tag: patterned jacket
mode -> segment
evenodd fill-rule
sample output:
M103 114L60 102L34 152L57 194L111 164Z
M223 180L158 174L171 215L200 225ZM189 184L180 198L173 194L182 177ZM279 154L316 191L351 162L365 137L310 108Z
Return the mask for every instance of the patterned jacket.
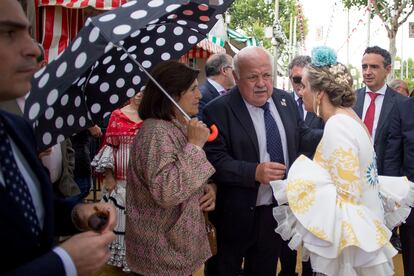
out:
M127 180L126 213L126 239L127 260L132 271L145 275L189 275L199 269L202 265L211 255L206 232L204 217L199 205L199 199L203 194L203 189L208 179L214 172L212 165L208 162L203 150L187 142L186 127L176 120L170 121L151 119L146 119L131 147L130 158Z

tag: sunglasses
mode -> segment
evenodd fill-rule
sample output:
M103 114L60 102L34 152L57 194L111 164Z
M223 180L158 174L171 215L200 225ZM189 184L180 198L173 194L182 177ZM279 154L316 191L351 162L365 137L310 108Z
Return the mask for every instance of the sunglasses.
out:
M294 76L293 75L292 80L295 84L301 84L302 78L301 76Z

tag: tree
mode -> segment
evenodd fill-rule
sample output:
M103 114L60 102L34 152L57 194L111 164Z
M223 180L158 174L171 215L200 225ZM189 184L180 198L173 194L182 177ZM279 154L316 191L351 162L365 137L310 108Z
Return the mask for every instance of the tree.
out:
M406 22L409 16L413 13L414 9L414 0L369 0L373 9L372 14L378 16L384 24L389 40L389 51L393 60L395 59L396 53L396 36L399 28L402 24ZM342 0L345 7L349 8L354 7L361 8L367 6L367 0Z
M410 92L414 87L414 62L412 58L408 58L408 60L405 60L401 62L401 58L397 56L395 59L395 60L400 61L402 66L401 67L403 70L403 76L402 80L404 80L407 84L409 88ZM396 69L394 71L396 78L400 79L401 73L401 69ZM408 65L408 69L406 68ZM408 73L408 75L405 74Z
M230 27L234 29L241 29L249 36L253 36L262 41L265 48L271 48L271 40L266 38L264 31L265 27L272 26L274 21L274 1L272 0L269 4L264 0L235 0L229 10L229 14L231 15L231 20ZM285 34L289 34L290 15L297 16L298 13L297 8L297 0L279 0L279 20ZM303 37L299 30L297 33L297 40L301 41ZM286 49L286 45L280 44L280 50L281 52ZM306 21L304 21L305 26L304 27L305 33L307 30Z

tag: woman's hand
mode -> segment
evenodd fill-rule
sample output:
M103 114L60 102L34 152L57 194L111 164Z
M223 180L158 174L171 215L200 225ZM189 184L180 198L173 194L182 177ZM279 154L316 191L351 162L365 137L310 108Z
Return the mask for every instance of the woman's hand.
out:
M213 183L208 183L204 188L204 194L200 199L200 206L203 211L211 211L215 209L216 193L216 185Z
M106 190L110 193L111 191L115 189L117 182L116 184L116 180L113 174L112 170L108 169L105 172L105 176L103 181L103 185Z
M193 120L188 121L187 128L187 138L189 143L196 145L202 148L206 142L210 133L210 132L206 125L201 121L195 118L191 119Z

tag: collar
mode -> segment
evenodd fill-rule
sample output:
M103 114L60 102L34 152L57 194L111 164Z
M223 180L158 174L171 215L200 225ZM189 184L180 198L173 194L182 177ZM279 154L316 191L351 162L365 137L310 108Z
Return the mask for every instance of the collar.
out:
M217 91L218 92L221 94L221 91L226 91L226 89L220 84L212 79L208 78L207 80Z
M378 94L385 95L385 93L387 89L387 84L384 84L383 87L382 87L377 91L373 91L367 87L366 87L365 91L366 93L369 92L373 92Z

